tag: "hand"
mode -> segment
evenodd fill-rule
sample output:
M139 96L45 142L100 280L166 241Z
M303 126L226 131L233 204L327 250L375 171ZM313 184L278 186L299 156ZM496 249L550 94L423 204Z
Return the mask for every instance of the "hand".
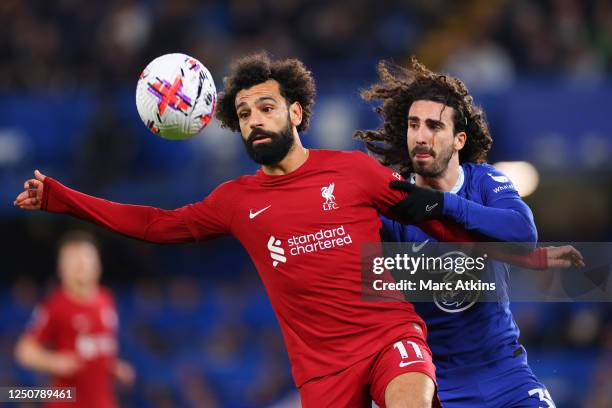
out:
M585 266L585 264L581 253L577 249L570 245L558 246L560 247L553 246L545 247L547 255L548 268L565 268L576 267L580 268Z
M13 204L21 209L30 210L40 210L41 208L43 193L45 176L38 170L35 170L34 174L36 178L27 180L24 184L24 191L17 196Z
M75 353L71 352L58 352L52 354L51 359L49 366L52 374L61 377L69 377L75 374L81 369L82 365L81 361Z
M409 194L406 198L390 208L395 213L407 222L418 224L424 220L441 218L444 204L444 193L433 189L420 187L406 181L393 181L389 184L391 188L404 191Z
M117 360L117 361L114 367L113 373L116 379L122 384L127 386L132 385L135 379L135 371L132 366L128 363L122 360Z

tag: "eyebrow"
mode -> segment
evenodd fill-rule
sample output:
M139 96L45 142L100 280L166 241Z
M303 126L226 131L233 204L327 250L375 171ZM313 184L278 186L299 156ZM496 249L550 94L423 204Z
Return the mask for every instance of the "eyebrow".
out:
M265 96L258 98L255 102L255 103L259 103L266 100L270 100L276 103L276 101L273 97L269 96ZM241 106L246 105L247 105L246 101L244 101L235 106L236 110L240 108Z
M426 120L425 118L425 123L431 126L432 125L438 125L443 127L445 126L444 122L443 122L439 120L427 118ZM408 121L415 121L420 122L420 118L415 116L409 116L408 119Z

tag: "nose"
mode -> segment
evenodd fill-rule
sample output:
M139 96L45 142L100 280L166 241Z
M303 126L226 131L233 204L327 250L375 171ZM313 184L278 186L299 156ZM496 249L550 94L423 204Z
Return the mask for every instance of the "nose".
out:
M260 128L264 126L263 119L263 115L260 114L257 110L253 110L250 115L249 117L249 121L248 125L251 130L256 128Z
M412 139L415 145L427 145L431 139L431 135L425 126L420 126L416 129L408 129L408 140Z

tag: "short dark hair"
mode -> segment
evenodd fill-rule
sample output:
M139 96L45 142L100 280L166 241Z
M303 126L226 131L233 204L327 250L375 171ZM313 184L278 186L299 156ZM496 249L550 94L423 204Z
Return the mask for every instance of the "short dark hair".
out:
M468 162L481 163L486 161L487 154L493 142L483 110L475 104L464 83L456 78L430 71L413 56L407 69L389 64L383 61L378 64L379 81L361 93L365 101L382 100L382 106L375 109L383 118L383 126L375 130L359 130L353 135L356 139L365 141L368 149L383 165L395 167L405 178L414 170L407 149L406 140L408 121L408 113L412 103L418 100L427 100L441 103L454 109L453 116L454 134L464 131L467 135L466 143L459 153L460 163Z
M314 80L311 73L299 59L293 59L271 60L268 54L263 51L240 59L232 64L230 75L224 78L224 90L219 96L216 114L216 118L221 122L221 126L239 132L240 128L235 103L236 94L240 91L272 79L279 83L281 95L291 104L297 101L301 106L303 111L301 124L297 127L297 131L306 131L309 127L316 90Z
M99 251L100 246L98 241L92 233L86 231L80 230L75 230L66 233L61 237L58 243L58 251L64 247L71 244L86 243L92 244Z

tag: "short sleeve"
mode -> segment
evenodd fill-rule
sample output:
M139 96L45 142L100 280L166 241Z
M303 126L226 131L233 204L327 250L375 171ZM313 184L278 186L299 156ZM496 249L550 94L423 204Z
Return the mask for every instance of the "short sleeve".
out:
M53 341L56 329L50 302L48 301L36 306L33 311L25 333L29 335L41 344L54 342Z

